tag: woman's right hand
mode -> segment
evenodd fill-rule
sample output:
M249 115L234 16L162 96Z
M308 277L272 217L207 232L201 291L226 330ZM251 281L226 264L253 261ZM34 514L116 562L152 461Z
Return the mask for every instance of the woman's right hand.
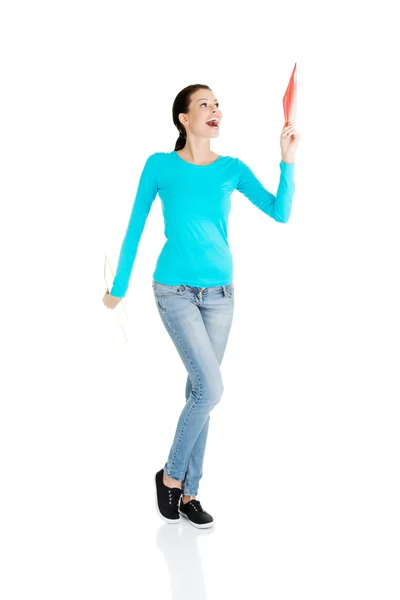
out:
M110 295L108 288L103 298L103 302L106 307L110 309L114 309L119 303L122 299L122 298L117 297Z

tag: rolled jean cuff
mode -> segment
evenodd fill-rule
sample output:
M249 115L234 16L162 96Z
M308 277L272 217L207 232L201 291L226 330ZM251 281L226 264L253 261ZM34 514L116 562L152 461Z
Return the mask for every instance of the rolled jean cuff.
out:
M168 469L166 463L164 466L164 473L169 477L172 479L183 482L182 481L184 480L186 473L185 473L181 476L173 473Z

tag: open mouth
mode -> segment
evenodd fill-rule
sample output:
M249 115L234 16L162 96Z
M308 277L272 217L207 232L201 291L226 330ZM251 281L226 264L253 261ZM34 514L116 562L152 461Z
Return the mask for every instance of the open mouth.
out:
M217 119L211 119L211 120L206 122L209 126L214 128L217 129L219 128L219 120Z

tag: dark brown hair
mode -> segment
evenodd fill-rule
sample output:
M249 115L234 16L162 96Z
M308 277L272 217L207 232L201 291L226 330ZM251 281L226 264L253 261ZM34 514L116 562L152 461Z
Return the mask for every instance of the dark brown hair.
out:
M188 86L179 92L174 101L172 111L173 121L179 132L179 136L175 145L175 151L180 150L186 145L186 131L184 125L179 120L179 113L188 113L192 94L201 89L211 89L209 86L200 84L194 84Z

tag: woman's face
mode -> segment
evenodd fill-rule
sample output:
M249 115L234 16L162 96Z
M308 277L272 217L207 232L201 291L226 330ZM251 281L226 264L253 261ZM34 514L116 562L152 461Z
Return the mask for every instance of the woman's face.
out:
M219 109L219 104L211 90L205 89L200 89L192 94L189 110L188 114L182 113L178 116L185 127L187 135L190 133L197 136L202 137L213 138L219 136L219 127L222 117L222 113ZM218 119L213 124L206 124L213 118Z

